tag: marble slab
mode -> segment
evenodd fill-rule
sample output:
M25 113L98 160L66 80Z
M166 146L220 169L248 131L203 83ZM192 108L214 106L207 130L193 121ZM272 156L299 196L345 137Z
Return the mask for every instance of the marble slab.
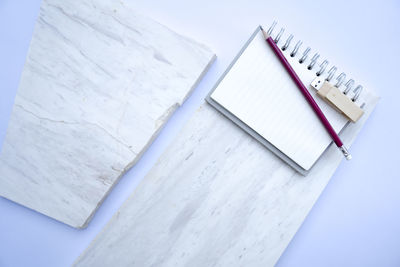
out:
M341 153L334 145L329 147L307 176L302 176L210 106L204 103L193 116L175 140L163 154L156 164L103 230L77 260L74 266L264 266L271 266L275 264L319 196L343 158ZM366 94L366 113L360 121L347 127L341 134L342 139L346 145L350 146L379 99L371 94Z
M137 15L129 1L86 0L80 1L66 0L43 0L20 83L0 158L0 195L76 228L85 227L95 211L118 179L138 160L171 115L190 93L216 56L205 46L178 34L150 19Z

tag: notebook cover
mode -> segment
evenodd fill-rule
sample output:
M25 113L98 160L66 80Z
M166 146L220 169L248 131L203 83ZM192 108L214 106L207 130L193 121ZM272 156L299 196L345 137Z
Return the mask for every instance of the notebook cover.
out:
M227 109L212 98L211 96L221 82L229 72L236 62L247 48L260 31L260 27L257 27L254 32L249 39L230 64L227 69L216 83L213 88L208 94L205 99L207 103L212 106L237 125L267 148L277 155L280 158L297 171L303 175L307 175L311 169L315 164L318 160L313 164L309 170L305 169L293 160L261 135L250 127ZM339 132L339 134L347 127L349 123L347 123ZM324 153L333 142L330 143L330 144L324 151L320 156Z
M240 57L254 38L259 33L260 29L258 26L257 28L243 47L236 56L227 69L216 83L213 88L206 97L205 100L225 116L236 124L254 138L274 153L297 171L303 175L305 175L310 171L303 168L285 154L283 153L271 143L263 137L234 115L217 102L212 99L211 95L218 86L219 84L225 77L232 67Z

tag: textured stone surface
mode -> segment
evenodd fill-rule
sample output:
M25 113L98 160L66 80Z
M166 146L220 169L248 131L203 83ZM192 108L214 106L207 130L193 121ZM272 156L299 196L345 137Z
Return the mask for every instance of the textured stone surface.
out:
M129 4L121 1L91 0L77 1L43 0L16 98L12 114L0 157L0 195L74 227L84 227L98 206L121 175L135 163L176 108L183 102L214 58L214 54L206 47L178 34L151 20L137 15Z
M271 266L275 264L319 196L343 158L341 153L334 144L329 147L306 177L297 173L272 153L207 104L203 104L145 178L108 224L76 262L76 266L260 266ZM364 93L366 105L365 109L366 113L357 124L350 124L340 135L346 146L351 144L378 101L377 97L369 93Z

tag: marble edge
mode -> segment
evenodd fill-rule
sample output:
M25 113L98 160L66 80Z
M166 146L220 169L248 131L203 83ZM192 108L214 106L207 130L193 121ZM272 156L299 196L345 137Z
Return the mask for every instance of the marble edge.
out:
M89 216L81 225L75 226L69 225L78 229L84 229L86 228L101 205L108 196L115 186L121 179L140 159L145 152L146 152L148 148L154 141L158 136L168 121L179 107L183 104L193 91L198 85L206 74L209 69L215 61L217 57L214 53L209 61L209 62L197 79L186 95L183 99L181 103L176 103L170 107L167 111L166 117L161 126L157 129L149 140L140 152L136 156L133 161L129 164L115 181L109 188L105 193L102 198L98 203L96 207Z
M22 76L25 69L25 67L28 61L28 58L31 52L32 46L33 38L37 31L39 26L38 27L38 22L40 15L40 9L36 19L35 20L31 35L30 34L30 39L26 53L24 58L23 65L19 72L17 85L15 88L15 93L13 98L12 103L11 109L7 120L7 127L5 128L5 132L3 137L0 141L0 155L4 154L3 153L3 149L4 143L6 140L8 134L8 130L11 122L11 118L14 112L16 99L20 90L21 85L22 81ZM1 194L0 197L2 197ZM42 5L41 3L40 6Z
M157 18L156 20L153 16L142 13L137 12L133 5L131 3L123 2L124 5L128 5L128 8L135 12L136 15L148 20L150 20L167 30L177 35L183 39L198 46L207 51L215 56L215 54L211 48L207 45L201 42L200 42L196 39L192 38L192 36L185 34L184 35L180 33L179 28L178 31L177 31L171 28L162 22L159 22Z

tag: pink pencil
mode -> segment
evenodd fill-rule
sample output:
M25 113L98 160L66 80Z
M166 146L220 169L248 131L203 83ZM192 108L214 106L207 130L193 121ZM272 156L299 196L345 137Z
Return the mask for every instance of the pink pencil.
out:
M333 128L314 99L309 92L295 72L283 54L280 49L275 43L271 36L260 26L260 28L264 36L266 41L270 46L273 50L299 89L310 105L313 109L317 116L328 132L337 146L340 149L347 160L351 160L351 156L338 135Z

